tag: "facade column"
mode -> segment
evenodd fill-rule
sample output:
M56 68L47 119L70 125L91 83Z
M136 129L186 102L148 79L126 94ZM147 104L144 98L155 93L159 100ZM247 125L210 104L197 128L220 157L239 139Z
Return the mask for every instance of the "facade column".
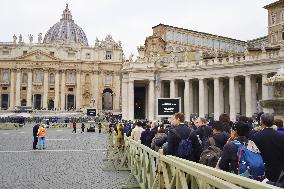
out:
M251 104L251 80L250 75L246 75L245 78L245 95L246 111L246 116L248 117L252 117Z
M122 98L121 101L121 105L122 107L121 106L122 112L122 119L126 120L130 120L128 118L128 82L124 79L122 79L122 83L121 98Z
M62 70L61 75L61 99L60 97L61 104L61 110L65 110L65 84L66 86L65 81L65 70Z
M81 71L77 71L76 76L76 109L79 110L80 110L81 106Z
M154 101L155 97L154 91L155 93L154 86L154 80L150 80L149 82L148 95L148 117L149 121L153 121L154 119L154 112L155 100Z
M209 112L208 105L209 101L208 94L208 80L206 79L203 81L204 85L204 118L206 115L209 116Z
M9 103L9 108L10 110L14 110L15 106L15 73L13 69L11 69L10 74L10 90L9 101L10 105Z
M199 117L203 117L205 116L204 111L204 80L205 79L201 78L199 80Z
M189 98L188 96L189 104L189 111L188 109L189 113L189 117L190 119L190 115L194 113L193 104L194 104L193 97L193 81L191 80L189 80L189 86L188 84L189 88Z
M31 103L32 97L32 70L29 70L28 73L28 79L27 94L27 105L28 107L32 107L32 101Z
M190 114L189 107L190 109L189 105L190 107L189 100L189 80L187 79L184 80L185 85L184 90L184 109L185 119L186 121L190 121Z
M219 92L220 98L219 96L220 106L220 114L224 113L224 80L223 79L219 79L219 90L220 88Z
M230 113L230 119L231 121L235 121L236 120L235 105L235 87L234 76L230 76L229 79L229 97Z
M60 71L56 70L55 77L55 92L54 105L54 109L58 110L59 108L59 72Z
M21 83L21 70L19 69L17 69L16 76L16 97L15 106L19 106L21 105L20 100Z
M257 99L256 92L257 94L256 89L256 79L255 77L251 77L251 96L252 94L251 99L251 108L252 114L256 113L257 111Z
M170 80L170 98L175 98L175 80Z
M43 90L44 88L43 93L43 109L47 110L48 108L48 101L47 103L48 99L48 90L49 86L48 81L49 83L48 78L48 70L44 70L44 79Z
M220 89L219 85L220 83L219 78L214 78L214 118L215 120L219 120L220 112Z
M99 79L98 72L94 72L92 76L93 77L92 80L92 96L93 100L95 100L93 104L92 103L92 107L96 109L96 110L98 114L98 102L99 98L98 100L99 96L99 84L98 77Z
M262 77L262 100L267 100L269 96L268 95L268 86L264 85L265 81L266 83L267 78L267 74L263 74ZM263 112L265 113L269 113L269 109L267 108L263 108Z
M155 118L153 119L157 120L159 119L158 114L158 110L157 106L158 100L156 99L161 98L162 92L162 80L157 81L156 79L157 84L156 82L155 84L155 88L154 86L155 90L155 96L154 101L155 107L154 105L155 113Z
M240 114L241 113L240 108L240 86L239 79L236 79L235 82L235 110L236 114Z
M128 119L130 120L134 120L134 82L133 80L129 80L128 87Z

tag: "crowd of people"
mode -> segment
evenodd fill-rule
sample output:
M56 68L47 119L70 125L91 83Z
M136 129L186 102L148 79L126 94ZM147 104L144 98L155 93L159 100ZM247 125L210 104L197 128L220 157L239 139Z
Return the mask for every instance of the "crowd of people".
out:
M218 120L208 122L205 118L199 117L191 122L185 122L184 114L178 113L173 115L171 122L165 120L162 122L136 121L137 122L129 121L111 122L109 126L110 131L115 130L117 134L118 142L122 147L125 135L136 141L141 141L142 144L156 151L163 149L163 154L175 156L192 161L200 163L229 172L241 175L246 177L280 186L278 182L281 176L284 181L284 134L283 121L279 119L274 120L273 115L261 112L255 120L241 115L236 122L232 122L227 114L221 114Z

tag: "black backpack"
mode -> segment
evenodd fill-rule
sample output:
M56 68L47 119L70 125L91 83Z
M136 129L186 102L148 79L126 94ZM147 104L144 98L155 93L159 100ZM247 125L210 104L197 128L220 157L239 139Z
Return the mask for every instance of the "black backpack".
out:
M216 145L215 141L213 137L210 137L208 138L210 146L201 153L200 159L199 163L212 167L216 167L218 161L222 154L222 150L218 147L214 145Z

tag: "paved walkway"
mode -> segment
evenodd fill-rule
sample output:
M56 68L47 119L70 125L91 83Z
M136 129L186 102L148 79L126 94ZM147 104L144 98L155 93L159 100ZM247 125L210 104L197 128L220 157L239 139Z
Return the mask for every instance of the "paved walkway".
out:
M96 188L105 189L120 188L126 181L128 176L128 172L103 171L103 158L105 158L106 142L107 135L97 133L75 134L71 134L72 128L51 128L47 130L47 142L48 146L46 150L32 150L32 143L33 139L31 126L15 130L0 130L0 188L5 189L28 188L26 189L39 188L61 188Z

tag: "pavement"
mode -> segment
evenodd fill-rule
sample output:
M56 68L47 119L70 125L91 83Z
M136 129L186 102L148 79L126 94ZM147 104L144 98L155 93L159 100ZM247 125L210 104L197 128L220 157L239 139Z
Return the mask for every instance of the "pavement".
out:
M0 130L0 189L34 189L41 188L57 189L78 188L82 189L87 188L110 189L115 188L120 188L126 182L129 172L125 171L103 171L102 169L104 166L103 160L105 157L107 138L107 134L91 133L80 134L80 129L77 129L77 134L72 134L72 128L51 128L47 129L47 148L44 150L33 150L32 145L33 139L31 126L27 126L16 130Z

